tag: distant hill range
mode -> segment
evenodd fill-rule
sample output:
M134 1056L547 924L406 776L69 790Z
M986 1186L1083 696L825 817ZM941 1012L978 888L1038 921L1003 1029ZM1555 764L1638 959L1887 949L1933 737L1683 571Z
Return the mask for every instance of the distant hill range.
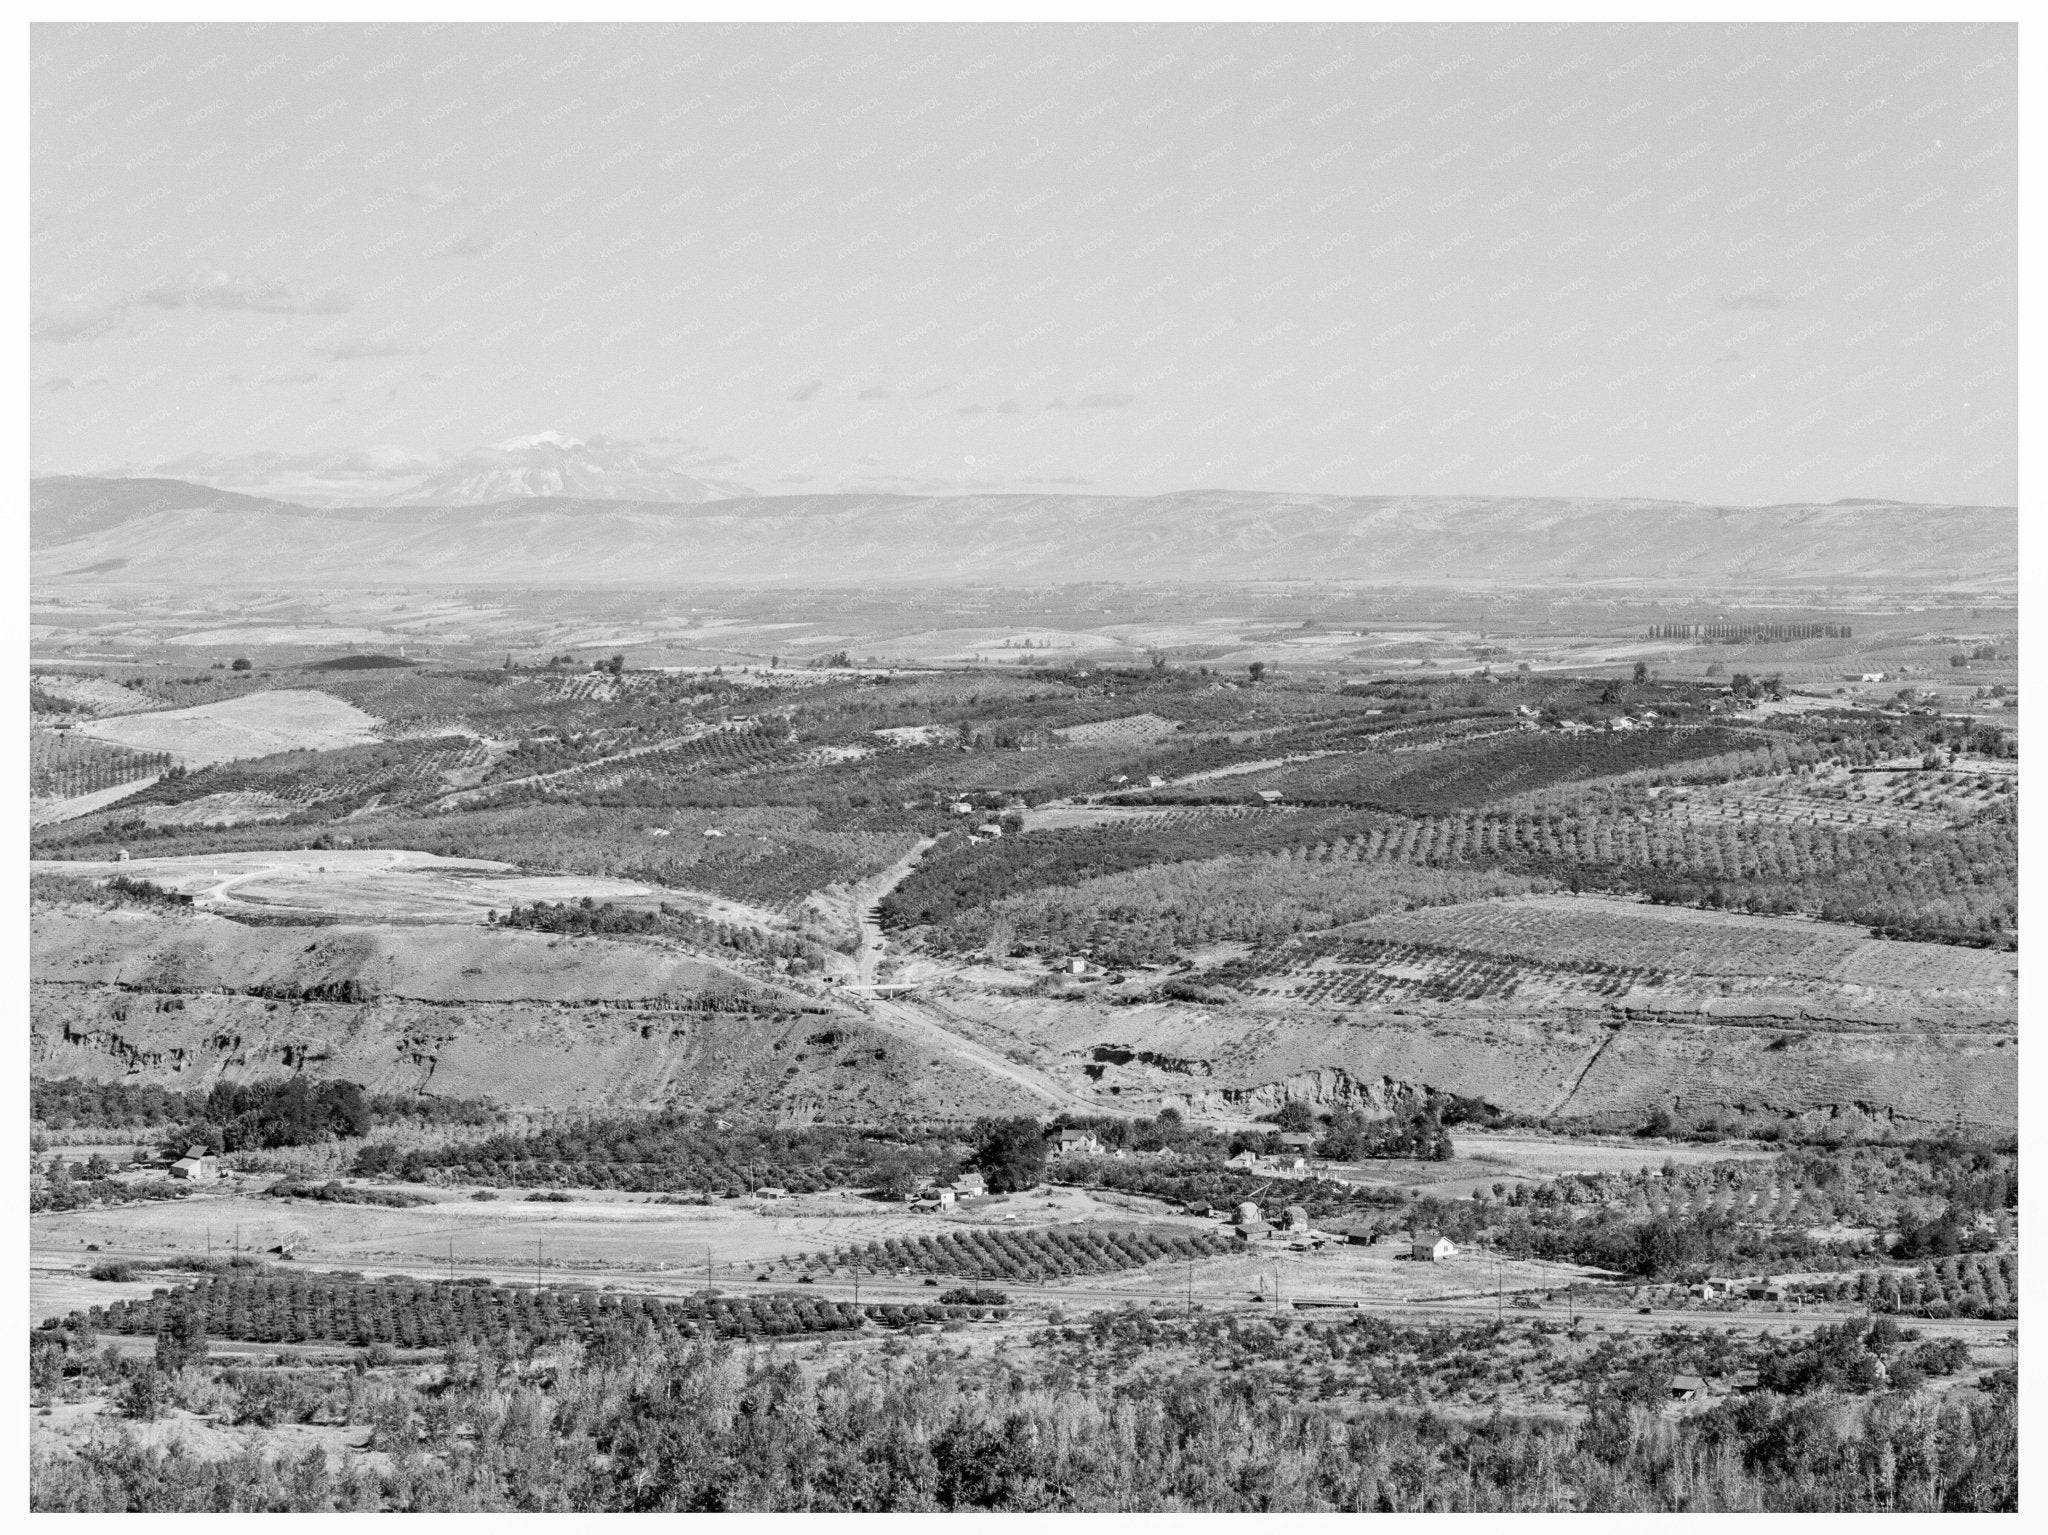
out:
M2017 513L2015 507L1918 505L1876 500L1741 508L1669 501L1438 496L1353 497L1210 489L1143 497L1038 494L745 496L701 501L592 499L522 493L485 503L319 508L169 480L60 477L31 480L33 579L235 586L468 584L670 586L719 584L1028 583L1318 578L1404 584L1560 585L1595 582L1785 583L1866 582L2017 587Z

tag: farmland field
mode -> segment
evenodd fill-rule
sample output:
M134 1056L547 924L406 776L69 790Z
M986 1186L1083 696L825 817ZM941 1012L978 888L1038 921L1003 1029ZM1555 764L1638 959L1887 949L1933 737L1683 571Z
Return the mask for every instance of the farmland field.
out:
M230 912L246 910L375 921L482 923L490 910L504 911L521 902L576 900L586 896L617 902L656 902L668 892L636 882L585 876L525 876L509 865L478 860L447 859L406 850L358 849L307 852L223 853L194 858L141 858L114 865L74 863L32 865L35 870L90 877L125 874L191 897L200 905Z
M182 765L195 768L243 757L258 757L285 750L325 750L375 741L377 719L327 693L306 689L276 689L190 708L128 714L86 721L75 727L79 732L137 751L165 753Z

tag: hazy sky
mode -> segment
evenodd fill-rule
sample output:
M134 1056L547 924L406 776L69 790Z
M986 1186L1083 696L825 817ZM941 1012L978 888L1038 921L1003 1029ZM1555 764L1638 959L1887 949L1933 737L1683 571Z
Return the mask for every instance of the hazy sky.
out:
M33 460L38 472L173 470L247 484L315 468L370 495L481 443L548 430L626 438L768 493L844 488L1186 488L1623 495L1757 502L1854 497L2011 503L2015 491L2015 35L2012 27L549 27L43 26L33 38Z

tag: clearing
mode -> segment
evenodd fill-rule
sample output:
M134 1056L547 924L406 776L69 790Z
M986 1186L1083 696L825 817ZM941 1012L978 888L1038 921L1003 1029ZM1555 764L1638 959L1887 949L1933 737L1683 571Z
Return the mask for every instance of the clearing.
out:
M487 860L458 859L399 849L230 852L109 862L34 861L32 871L102 879L118 874L149 881L213 909L299 914L374 922L483 923L490 910L506 911L514 905L591 899L644 907L667 901L704 909L705 914L759 924L776 921L766 913L636 881L595 876L521 874L513 865Z
M137 750L169 753L180 766L196 768L234 759L261 757L288 750L326 750L378 741L378 719L329 693L281 688L183 709L155 711L80 722L75 731Z

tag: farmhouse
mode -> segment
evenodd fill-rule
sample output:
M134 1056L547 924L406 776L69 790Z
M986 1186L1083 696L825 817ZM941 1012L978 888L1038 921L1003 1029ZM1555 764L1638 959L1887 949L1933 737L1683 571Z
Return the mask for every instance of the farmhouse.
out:
M951 1186L932 1186L916 1192L911 1201L913 1205L936 1208L952 1206L956 1201L956 1192Z
M1413 1261L1426 1262L1438 1262L1446 1260L1458 1251L1456 1245L1440 1233L1432 1232L1417 1232L1413 1238L1410 1255Z
M1228 1167L1238 1169L1249 1169L1258 1167L1260 1160L1257 1155L1248 1150L1242 1150L1229 1157L1224 1165Z
M220 1172L220 1159L208 1151L205 1145L194 1145L189 1147L185 1155L173 1163L169 1169L170 1176L195 1181L211 1181L218 1177Z
M952 1186L960 1197L984 1196L988 1192L984 1176L979 1171L968 1171L960 1174L954 1181Z
M1688 1374L1677 1374L1672 1377L1668 1389L1669 1399L1674 1402L1687 1402L1699 1400L1708 1393L1708 1382L1700 1376Z
M1279 1145L1285 1150L1299 1152L1310 1151L1316 1143L1317 1137L1311 1133L1291 1132L1281 1134L1278 1138Z
M1709 1282L1703 1282L1689 1286L1687 1293L1693 1298L1705 1300L1711 1300L1717 1298L1721 1292L1715 1285Z
M1745 1286L1745 1296L1750 1300L1782 1301L1787 1299L1788 1292L1785 1286L1771 1281L1757 1281Z
M1092 1133L1084 1130L1068 1128L1060 1130L1053 1139L1052 1151L1057 1155L1080 1154L1098 1154L1101 1150L1101 1144Z

